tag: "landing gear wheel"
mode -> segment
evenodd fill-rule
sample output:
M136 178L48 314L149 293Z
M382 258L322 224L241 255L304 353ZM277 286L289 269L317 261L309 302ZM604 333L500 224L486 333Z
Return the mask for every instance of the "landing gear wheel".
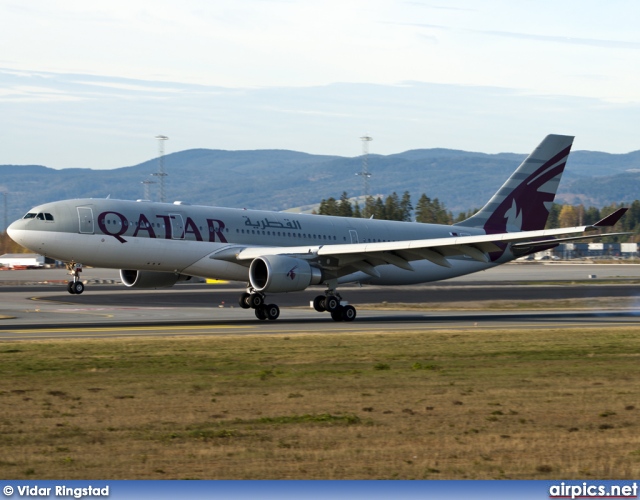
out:
M356 316L356 310L353 306L349 305L347 305L342 308L342 320L349 322L355 320Z
M270 304L266 306L262 306L265 310L266 311L267 319L274 321L275 320L279 317L280 311L279 307L275 304Z
M83 293L85 289L84 285L81 281L77 281L72 283L72 287L71 287L73 291L72 293L79 295Z
M325 306L325 297L324 295L320 295L315 297L313 301L313 305L314 309L318 312L324 312L326 311Z
M261 307L264 303L264 298L262 295L255 293L251 293L248 302L251 308L257 309Z
M258 319L262 321L267 319L267 309L264 305L259 307L255 308L255 314L257 318Z
M70 281L67 284L67 289L68 293L73 294L75 294L76 293L74 289L74 282Z
M245 292L240 295L239 299L239 303L240 307L244 309L248 309L252 307L251 306L249 302L251 295L247 292Z
M331 312L331 316L334 321L338 322L343 321L343 313L342 308L340 305L338 308L332 311Z
M337 297L330 295L325 298L324 302L324 306L325 310L331 313L335 311L340 309L340 301Z

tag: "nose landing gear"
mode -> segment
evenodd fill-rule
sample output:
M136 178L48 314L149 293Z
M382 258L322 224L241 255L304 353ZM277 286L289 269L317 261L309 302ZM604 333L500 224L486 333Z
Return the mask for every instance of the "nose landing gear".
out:
M73 279L67 283L67 289L68 293L78 295L83 293L85 289L85 285L80 279L80 274L82 271L82 265L72 262L65 264L69 272L73 277Z

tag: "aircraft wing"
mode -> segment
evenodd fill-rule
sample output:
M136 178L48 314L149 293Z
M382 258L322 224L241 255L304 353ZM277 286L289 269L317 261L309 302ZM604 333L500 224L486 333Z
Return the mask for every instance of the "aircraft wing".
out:
M592 225L533 231L426 239L389 242L343 244L331 245L286 247L262 247L234 248L211 257L246 261L269 255L285 255L317 261L321 267L350 273L355 269L376 277L380 275L374 268L379 265L390 264L406 270L413 270L410 261L425 259L445 267L451 267L448 257L465 256L483 263L490 262L489 253L500 251L504 248L504 244L511 243L513 247L526 247L547 246L554 243L600 237L604 234L582 234L578 236L571 236L600 228L614 225L627 210L623 208ZM607 233L611 235L620 235L629 233Z

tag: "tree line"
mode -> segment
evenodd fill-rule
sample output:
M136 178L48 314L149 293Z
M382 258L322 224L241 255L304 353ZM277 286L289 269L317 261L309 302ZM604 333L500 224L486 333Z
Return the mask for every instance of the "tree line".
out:
M409 191L405 191L401 197L395 192L385 198L368 196L361 208L357 200L352 204L349 198L347 192L343 192L339 200L332 197L322 200L316 213L320 215L327 215L362 218L372 218L381 220L414 221L425 223L450 224L454 222L452 214L437 198L431 199L423 193L419 199L414 209Z
M619 222L612 228L605 228L600 232L628 232L633 234L622 236L610 236L602 239L603 242L640 242L640 200L635 200L631 204L625 203L613 203L599 209L595 207L589 207L587 208L583 205L565 205L553 204L547 222L546 228L579 226L584 225L591 225L609 215L625 205L629 209Z

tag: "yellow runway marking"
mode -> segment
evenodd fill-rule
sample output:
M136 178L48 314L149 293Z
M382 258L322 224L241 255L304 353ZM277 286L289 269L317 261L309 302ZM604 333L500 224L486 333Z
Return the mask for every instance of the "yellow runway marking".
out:
M69 325L68 327L58 328L13 329L9 330L13 333L19 333L23 334L34 333L69 333L75 331L86 333L117 332L118 331L133 331L137 332L148 331L184 331L208 329L251 329L256 327L225 325L195 325L173 326L117 326L89 327Z

